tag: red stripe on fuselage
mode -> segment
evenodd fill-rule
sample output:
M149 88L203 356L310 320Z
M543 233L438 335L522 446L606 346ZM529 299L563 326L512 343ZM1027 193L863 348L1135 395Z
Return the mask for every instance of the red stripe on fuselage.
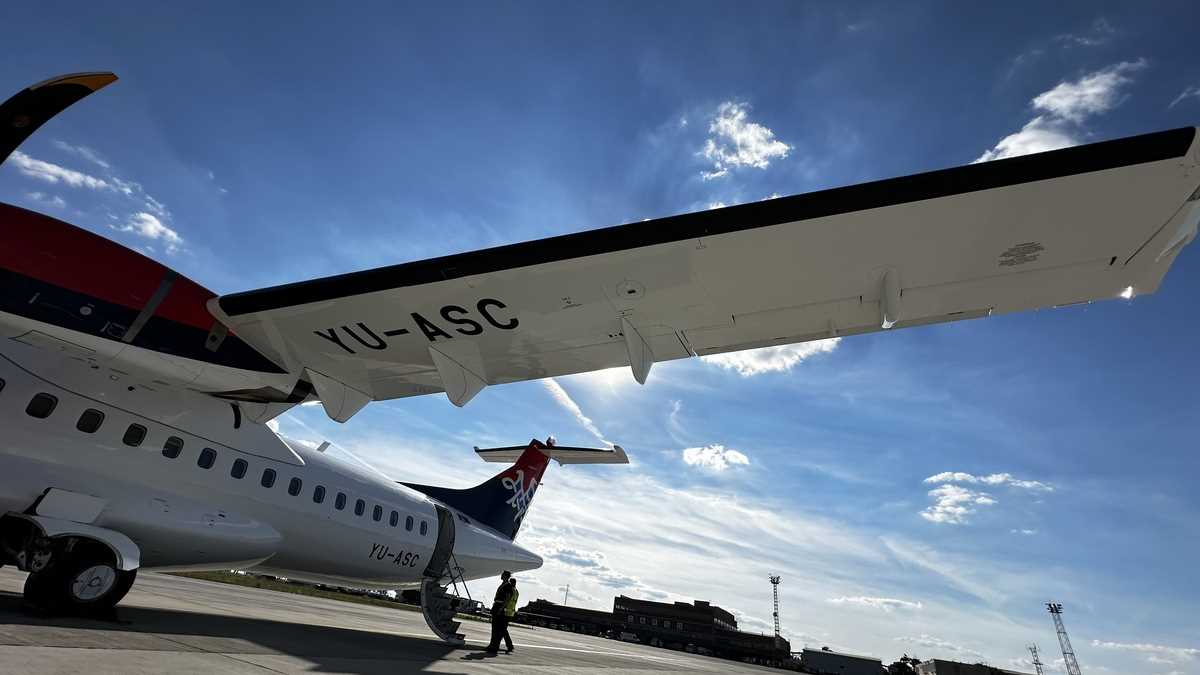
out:
M83 229L45 215L0 202L0 266L21 274L77 292L139 311L144 307L161 283L168 268L137 252ZM205 304L215 294L183 276L178 276L167 295L154 315L208 331L215 322Z

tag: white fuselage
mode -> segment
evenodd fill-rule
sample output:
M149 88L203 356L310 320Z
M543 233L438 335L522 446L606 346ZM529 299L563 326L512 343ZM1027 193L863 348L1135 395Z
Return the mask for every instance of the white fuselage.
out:
M232 404L194 391L123 382L122 373L39 347L8 339L0 352L0 513L26 511L49 487L102 499L104 507L90 524L124 533L141 548L142 567L180 570L248 568L312 582L391 589L419 584L438 537L438 517L431 499L375 472L328 457L316 447L281 438L267 426L244 419L236 426ZM517 571L539 568L542 559L456 512L453 554L466 579L490 577L505 569ZM39 393L56 399L53 412L41 419L26 410ZM76 427L87 409L104 414L98 429L89 433ZM144 427L145 435L136 446L129 444L141 433L130 425ZM163 449L183 442L177 457Z

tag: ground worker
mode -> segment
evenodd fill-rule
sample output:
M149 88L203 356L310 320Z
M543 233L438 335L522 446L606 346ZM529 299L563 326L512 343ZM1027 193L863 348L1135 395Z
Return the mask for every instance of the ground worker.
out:
M506 617L504 622L503 639L506 644L506 653L512 653L513 649L513 644L508 631L508 625L516 613L516 609L518 601L519 593L516 588L517 580L513 577L508 580L511 587L511 592L505 606L505 613Z
M485 651L492 655L498 654L500 641L507 629L508 618L505 611L509 596L516 589L508 582L512 574L506 570L501 573L501 583L495 594L491 610L491 618L492 626L490 642Z

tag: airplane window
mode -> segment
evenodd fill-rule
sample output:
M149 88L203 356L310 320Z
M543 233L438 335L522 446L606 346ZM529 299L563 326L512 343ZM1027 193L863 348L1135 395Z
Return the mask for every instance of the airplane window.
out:
M205 469L209 469L214 465L216 457L216 451L210 448L204 448L201 452L198 458L197 463L198 466Z
M31 416L36 418L43 419L49 416L53 411L58 403L57 398L49 394L43 393L38 393L31 400L26 409L26 413Z
M413 531L414 520L412 516L406 516L405 527L406 531Z
M76 425L77 430L86 433L94 433L100 428L105 416L101 411L89 408L82 413Z
M271 488L276 480L276 472L272 469L268 468L263 470L261 481L261 485L266 488Z
M397 511L393 510L390 514L389 523L391 527L397 527L399 519L399 515Z
M242 459L235 459L230 474L234 479L242 479L246 473L248 468L248 465L246 461Z
M335 508L338 510L343 510L346 505L347 498L345 494L341 492L339 492L336 497L335 502Z
M379 505L374 505L373 512L372 516L373 520L377 522L381 521L383 513L383 508Z
M138 447L144 440L147 434L147 428L138 424L131 424L127 429L122 439L125 444L131 447Z
M361 499L356 500L354 511L356 516L362 516L365 511L365 501Z
M162 456L169 458L176 458L179 456L184 445L184 441L176 436L170 436L163 445Z
M422 520L420 526L420 533L423 537L427 534L428 530L428 525L427 521Z
M302 480L294 476L289 483L288 489L288 493L293 496L297 496L300 494L302 487Z
M318 504L323 502L325 498L326 490L324 486L318 485L314 488L313 497L313 501Z

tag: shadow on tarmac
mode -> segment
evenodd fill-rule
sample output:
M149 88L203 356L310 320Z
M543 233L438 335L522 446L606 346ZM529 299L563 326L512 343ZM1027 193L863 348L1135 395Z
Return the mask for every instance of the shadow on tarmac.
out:
M0 625L11 624L42 628L35 632L38 645L55 647L163 650L162 644L154 645L155 638L171 642L173 651L195 651L237 655L280 654L299 658L312 664L315 672L368 673L419 672L457 649L440 641L382 633L207 613L119 606L110 618L54 617L41 616L24 608L20 594L0 592Z

